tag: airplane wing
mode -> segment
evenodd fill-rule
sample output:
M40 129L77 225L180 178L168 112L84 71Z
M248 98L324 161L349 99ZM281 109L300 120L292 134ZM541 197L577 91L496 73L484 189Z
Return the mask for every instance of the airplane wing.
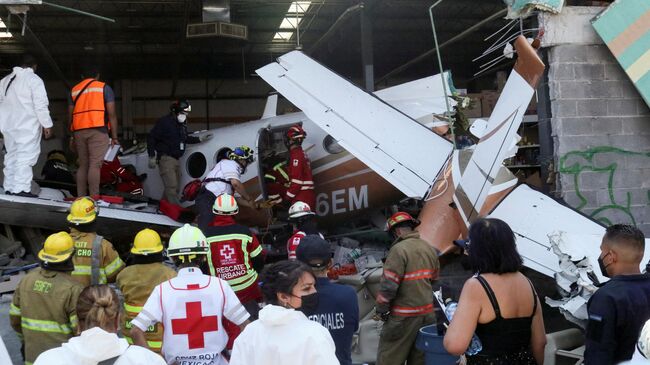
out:
M514 68L509 77L506 84L488 121L488 125L477 146L468 165L457 183L454 196L454 201L465 223L469 224L477 218L504 159L512 148L511 143L516 137L517 131L523 119L524 113L534 93L536 85L544 70L544 64L535 51L522 35L515 42L518 58Z
M451 79L451 74L448 70L443 77L439 74L388 88L374 92L375 95L395 108L412 118L416 120L432 114L446 114L445 93L442 85L443 79L445 83L447 92L449 95L454 89ZM457 103L454 99L448 98L450 108L453 108Z
M280 57L278 61L265 66L256 71L263 79L298 107L313 121L337 140L339 144L409 197L423 197L428 190L451 153L453 148L451 143L389 105L327 69L299 51L294 51Z

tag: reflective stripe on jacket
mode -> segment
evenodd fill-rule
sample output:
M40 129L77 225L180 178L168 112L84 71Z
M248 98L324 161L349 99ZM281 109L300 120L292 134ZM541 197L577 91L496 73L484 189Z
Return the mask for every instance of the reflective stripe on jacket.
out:
M15 291L13 300L10 306L10 324L23 340L25 345L25 363L32 363L42 352L59 346L73 336L77 329L78 321L76 313L76 305L77 299L83 287L72 280L69 274L37 268L33 270L23 277Z
M87 233L71 228L70 234L75 242L75 253L73 259L75 268L72 274L72 278L85 286L91 285L93 242L96 236L96 233ZM100 267L99 270L99 284L113 283L118 273L123 269L125 265L109 241L103 239L101 243L101 250L99 258Z
M124 297L124 313L122 327L122 332L125 339L131 344L134 344L130 336L130 331L132 327L131 322L140 312L144 304L153 290L157 285L170 279L176 277L176 272L170 268L161 263L151 263L147 264L138 264L129 266L122 270L117 276L116 283ZM145 330L145 337L150 350L160 353L162 345L163 329L160 324L156 324Z
M71 94L72 100L74 105L72 117L71 131L74 131L91 128L105 127L107 124L105 118L105 114L104 89L105 83L92 79L86 79L73 87Z

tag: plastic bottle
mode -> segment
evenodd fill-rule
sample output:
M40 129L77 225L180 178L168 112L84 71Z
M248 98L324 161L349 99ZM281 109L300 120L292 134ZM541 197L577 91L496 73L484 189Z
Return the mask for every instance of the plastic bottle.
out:
M473 335L468 348L465 353L468 355L475 355L479 353L482 349L482 345L477 335L473 333ZM457 308L458 302L450 302L446 306L445 313L450 322Z

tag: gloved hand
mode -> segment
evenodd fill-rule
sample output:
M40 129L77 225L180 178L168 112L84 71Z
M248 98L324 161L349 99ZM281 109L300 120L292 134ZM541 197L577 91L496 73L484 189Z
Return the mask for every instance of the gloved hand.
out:
M155 169L157 166L157 161L155 156L149 158L148 167L151 169Z
M379 308L375 307L375 313L372 318L373 320L386 322L389 318L390 314L390 310L386 310Z

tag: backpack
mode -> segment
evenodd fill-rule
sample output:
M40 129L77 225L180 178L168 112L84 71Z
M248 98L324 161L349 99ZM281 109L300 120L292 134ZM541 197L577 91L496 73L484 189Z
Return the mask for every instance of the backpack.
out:
M183 188L182 201L194 201L204 184L217 181L222 182L231 186L231 182L222 178L207 178L202 180L196 179L190 182Z

